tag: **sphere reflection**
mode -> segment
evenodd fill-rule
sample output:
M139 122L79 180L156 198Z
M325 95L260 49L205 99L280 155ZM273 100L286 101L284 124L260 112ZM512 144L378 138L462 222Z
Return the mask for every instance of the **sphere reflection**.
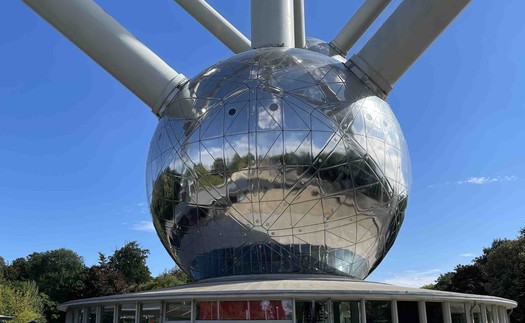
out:
M212 66L187 83L171 104L160 120L151 143L147 167L148 194L155 227L162 242L177 264L196 279L242 274L283 273L323 273L365 278L385 256L397 235L405 212L410 180L410 166L407 148L400 127L387 103L372 93L357 77L338 61L322 54L302 49L263 48L236 55Z

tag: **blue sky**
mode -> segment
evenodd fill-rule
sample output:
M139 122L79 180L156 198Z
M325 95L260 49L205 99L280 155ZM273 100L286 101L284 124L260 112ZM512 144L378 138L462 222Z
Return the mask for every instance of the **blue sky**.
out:
M96 263L99 251L108 254L128 241L136 240L151 251L148 264L155 275L174 265L149 225L144 174L149 141L157 122L146 106L84 54L19 1L7 1L0 12L0 207L0 255L9 261L33 252L66 247L82 255L87 265ZM413 183L407 214L399 236L391 251L370 279L398 284L419 286L432 281L439 273L451 270L457 263L467 263L495 238L513 238L525 224L525 28L522 15L525 5L522 0L474 1L396 84L388 99L403 129L411 152ZM190 77L232 53L172 1L119 1L99 0L100 5L178 71ZM306 0L307 35L331 41L362 1L322 1ZM249 0L239 1L209 1L212 5L249 37ZM400 2L395 0L351 52L357 51Z

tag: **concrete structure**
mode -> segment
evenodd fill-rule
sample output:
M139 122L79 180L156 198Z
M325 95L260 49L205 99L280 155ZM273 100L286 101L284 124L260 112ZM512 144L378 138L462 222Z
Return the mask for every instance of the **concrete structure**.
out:
M327 322L341 323L345 322L360 323L387 322L416 323L438 322L447 323L457 322L480 323L509 323L507 312L516 306L516 302L496 297L474 295L409 288L324 275L271 275L265 276L254 275L204 280L197 283L153 291L80 300L62 304L59 308L67 313L67 322L101 323L112 322L138 323L143 322L246 322L250 321L269 322Z

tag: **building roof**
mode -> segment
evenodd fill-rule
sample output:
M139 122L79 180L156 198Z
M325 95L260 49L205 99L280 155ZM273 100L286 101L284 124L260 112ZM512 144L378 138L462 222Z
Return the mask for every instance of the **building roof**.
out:
M507 299L490 296L457 293L406 287L401 287L383 283L371 282L331 276L303 275L257 275L255 276L242 276L211 279L191 284L182 285L150 291L84 299L67 302L59 306L60 310L65 311L70 307L100 305L134 302L181 300L222 300L271 298L280 299L290 298L321 299L353 299L396 300L455 301L490 304L502 306L508 309L516 307L517 303Z

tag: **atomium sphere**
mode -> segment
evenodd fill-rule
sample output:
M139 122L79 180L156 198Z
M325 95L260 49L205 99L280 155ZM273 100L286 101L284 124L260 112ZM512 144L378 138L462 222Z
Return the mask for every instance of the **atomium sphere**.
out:
M263 48L242 53L215 64L184 85L160 119L151 143L147 167L148 195L155 228L162 242L177 264L195 279L252 274L293 273L340 275L363 279L378 265L392 245L402 223L407 202L410 179L410 165L407 147L400 127L388 104L377 96L342 63L321 53L303 49Z

